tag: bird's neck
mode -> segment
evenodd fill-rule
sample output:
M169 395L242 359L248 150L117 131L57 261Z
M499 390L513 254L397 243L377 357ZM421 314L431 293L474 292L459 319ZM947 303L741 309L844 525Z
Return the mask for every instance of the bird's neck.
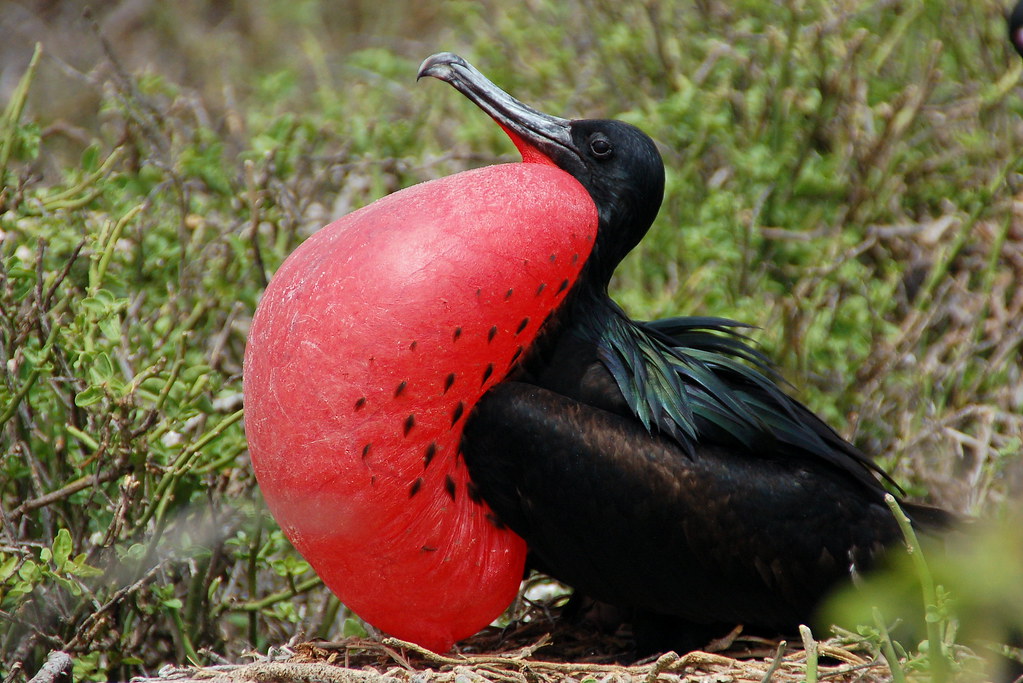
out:
M605 284L581 277L566 297L562 304L544 324L542 331L518 367L518 372L532 379L548 373L553 366L559 366L560 373L571 373L571 369L564 367L566 357L574 356L572 365L582 369L585 364L596 359L596 348L608 345L602 342L606 330L612 327L616 317L628 321L623 311L608 297Z
M543 336L523 366L524 372L534 381L553 390L569 394L586 393L585 386L592 386L594 365L602 366L607 382L602 384L602 395L594 400L602 407L615 406L617 412L623 411L637 418L648 431L668 433L681 443L689 443L697 437L686 390L676 378L669 349L643 325L632 320L608 295L605 286L583 279L571 293L559 311L549 322Z
M555 334L568 334L573 335L599 346L606 346L610 330L618 324L628 324L632 322L618 304L612 300L608 294L606 283L585 277L585 271L578 284L568 296L555 322Z

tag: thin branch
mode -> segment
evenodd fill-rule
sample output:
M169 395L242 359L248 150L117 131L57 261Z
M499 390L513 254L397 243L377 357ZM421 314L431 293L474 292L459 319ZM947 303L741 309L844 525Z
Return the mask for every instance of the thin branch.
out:
M61 651L53 651L49 653L46 661L40 670L30 679L28 683L54 683L71 682L73 663L72 659L68 653Z

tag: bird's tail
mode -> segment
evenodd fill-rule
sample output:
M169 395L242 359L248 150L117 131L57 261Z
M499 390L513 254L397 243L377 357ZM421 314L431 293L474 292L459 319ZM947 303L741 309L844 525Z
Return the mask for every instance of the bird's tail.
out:
M900 502L900 506L909 518L917 530L925 532L940 532L950 530L960 525L964 520L958 515L936 507L915 503Z

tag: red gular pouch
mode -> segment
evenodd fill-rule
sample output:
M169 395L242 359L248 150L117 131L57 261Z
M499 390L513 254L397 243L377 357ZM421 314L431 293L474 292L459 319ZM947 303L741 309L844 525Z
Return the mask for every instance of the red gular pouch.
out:
M484 392L507 375L572 287L593 246L597 230L597 210L588 192L570 175L551 164L535 163L504 164L468 171L401 190L324 227L302 244L281 266L266 289L251 326L244 366L245 428L256 476L269 508L289 539L341 601L367 622L392 635L441 652L490 623L513 601L523 574L526 546L519 537L496 522L487 505L472 493L468 473L459 453L463 424Z

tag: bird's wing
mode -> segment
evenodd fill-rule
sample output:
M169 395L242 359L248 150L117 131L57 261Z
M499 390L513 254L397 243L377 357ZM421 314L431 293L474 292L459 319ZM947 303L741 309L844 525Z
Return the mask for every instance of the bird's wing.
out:
M599 357L613 377L633 413L649 431L667 434L691 455L702 444L718 444L776 457L787 457L791 454L819 458L842 470L869 487L881 487L875 475L879 475L901 493L899 487L880 467L782 389L783 381L765 356L748 344L748 338L736 330L749 326L723 318L695 317L636 323L621 314L599 316L600 329L593 334Z
M811 457L765 458L744 449L697 445L695 457L687 457L671 438L645 430L637 421L530 384L506 381L486 394L466 424L462 448L475 486L503 522L521 535L551 574L589 595L610 602L679 616L694 621L735 621L784 629L808 618L819 597L853 565L868 564L875 553L898 533L878 490L864 487L846 474Z

